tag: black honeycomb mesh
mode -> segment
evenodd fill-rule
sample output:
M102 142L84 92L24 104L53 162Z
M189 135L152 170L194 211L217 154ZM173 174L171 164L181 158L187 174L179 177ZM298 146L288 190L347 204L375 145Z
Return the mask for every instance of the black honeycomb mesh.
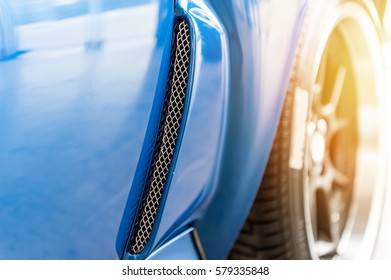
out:
M128 248L132 254L139 254L145 247L150 237L158 210L172 160L181 122L188 82L190 58L190 33L188 25L183 19L175 25L169 76L160 124L158 131L157 138L153 154L152 163L149 169L148 176L144 187L145 191L133 228Z

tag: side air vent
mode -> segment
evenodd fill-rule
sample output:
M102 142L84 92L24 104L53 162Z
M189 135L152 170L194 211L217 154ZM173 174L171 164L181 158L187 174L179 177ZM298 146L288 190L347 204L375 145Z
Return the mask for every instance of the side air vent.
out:
M190 36L189 27L186 21L182 20L175 25L171 58L169 76L164 103L152 159L144 189L144 195L137 213L128 247L131 254L139 254L145 247L150 237L161 200L163 192L167 179L176 145L182 117L188 83L189 68L190 60Z

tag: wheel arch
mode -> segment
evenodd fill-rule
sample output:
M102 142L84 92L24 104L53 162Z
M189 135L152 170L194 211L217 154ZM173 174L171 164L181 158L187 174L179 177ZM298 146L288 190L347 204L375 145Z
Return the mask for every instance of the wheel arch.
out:
M269 157L277 129L291 74L293 64L307 11L309 1L305 0L292 1L288 4L282 0L276 1L250 1L246 3L239 1L211 1L213 8L219 16L225 28L229 42L230 77L227 125L223 154L223 158L216 191L196 227L207 258L216 259L226 258L246 219L258 191ZM287 9L281 10L281 4L290 5Z

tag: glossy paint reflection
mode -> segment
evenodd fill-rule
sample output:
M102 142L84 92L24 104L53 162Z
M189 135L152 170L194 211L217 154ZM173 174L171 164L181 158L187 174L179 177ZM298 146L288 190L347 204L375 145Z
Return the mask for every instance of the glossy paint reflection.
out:
M218 14L227 33L229 45L230 75L227 134L225 136L222 165L216 193L202 218L196 225L208 259L217 259L226 258L237 237L248 214L259 187L264 170L266 166L278 124L293 61L298 39L306 12L307 1L264 1L260 0L242 1L211 1L213 8Z
M0 1L2 5L6 4L17 15L18 23L6 32L13 32L18 43L14 51L27 50L16 58L2 51L4 60L0 63L0 220L0 258L23 259L96 259L119 258L114 248L119 225L145 134L157 81L157 71L148 71L148 67L159 67L162 57L157 49L156 36L158 5L156 1L15 1ZM101 5L97 12L97 6L84 6L87 2ZM8 44L2 35L1 48ZM118 6L112 6L113 2L122 3Z
M215 191L223 144L224 131L226 123L226 112L228 89L228 54L227 43L223 28L220 24L216 16L204 1L178 1L178 9L183 9L184 17L189 17L193 30L193 58L191 87L189 93L191 99L188 106L188 112L180 148L173 171L170 187L167 194L164 209L162 213L160 225L156 233L156 239L153 246L157 247L188 227L202 214L203 209Z

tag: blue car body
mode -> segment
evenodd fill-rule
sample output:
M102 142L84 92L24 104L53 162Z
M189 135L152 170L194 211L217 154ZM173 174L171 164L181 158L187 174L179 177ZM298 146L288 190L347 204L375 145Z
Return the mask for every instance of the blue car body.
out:
M221 259L227 256L247 216L259 187L277 129L299 37L307 10L308 0L258 0L116 0L75 0L61 1L39 0L0 0L0 259L193 259L202 258ZM168 79L174 26L178 19L184 19L190 27L191 51L189 83L183 117L178 140L157 216L149 242L140 254L131 254L128 249L129 234L134 220L151 147L153 143Z

